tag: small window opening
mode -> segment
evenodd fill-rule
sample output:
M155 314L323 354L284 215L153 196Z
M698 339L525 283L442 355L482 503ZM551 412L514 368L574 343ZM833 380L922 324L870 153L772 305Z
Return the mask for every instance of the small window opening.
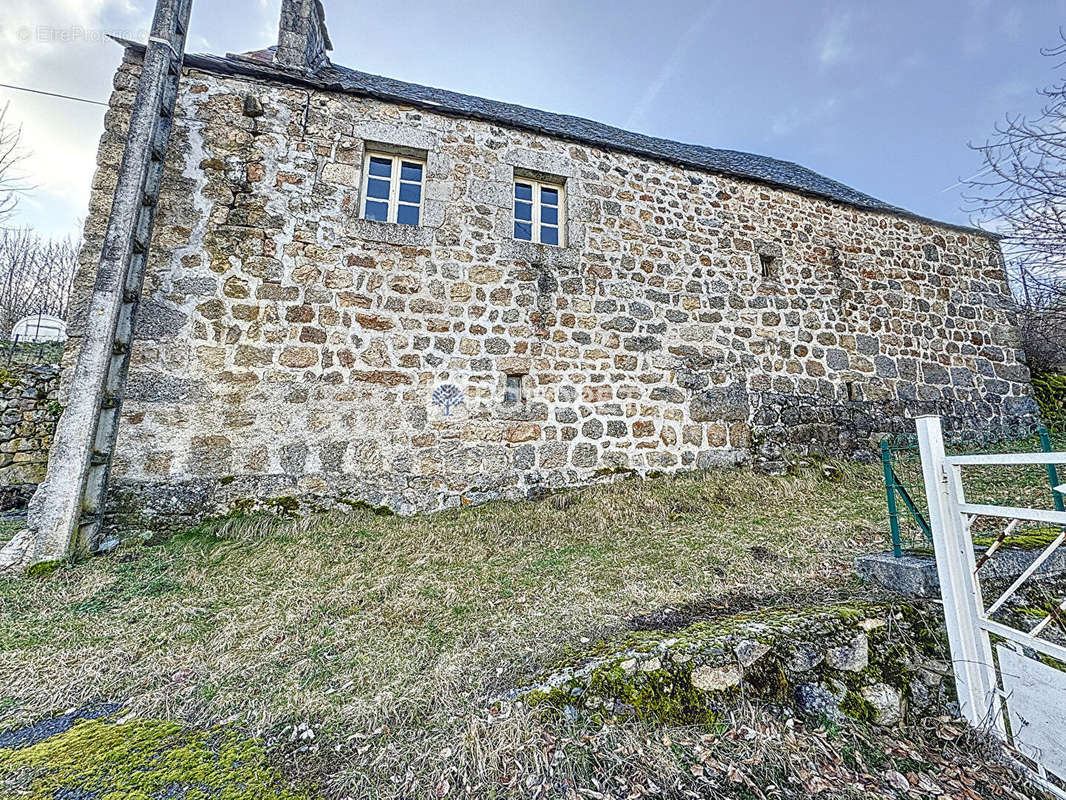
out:
M411 157L371 152L367 152L364 166L363 189L363 218L376 221L418 226L422 211L425 162Z
M856 390L854 382L848 380L845 385L846 387L847 397L848 401L855 401L857 398Z
M778 270L778 260L776 256L766 253L759 254L761 273L761 278L771 280L777 278Z
M515 406L520 405L525 402L524 385L524 374L507 374L506 377L504 399L504 405L509 406Z
M525 178L518 178L514 184L514 238L545 245L564 246L565 229L564 210L564 190L562 184L552 184Z

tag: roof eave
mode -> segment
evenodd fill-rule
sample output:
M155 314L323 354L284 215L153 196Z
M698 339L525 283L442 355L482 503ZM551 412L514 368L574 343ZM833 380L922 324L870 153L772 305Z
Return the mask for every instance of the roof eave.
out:
M895 206L874 205L830 196L820 192L758 176L721 170L662 154L653 154L636 147L628 147L622 143L608 144L516 121L503 121L493 116L466 109L451 108L442 104L387 92L356 88L325 80L315 75L286 69L278 64L269 64L228 52L225 57L185 53L183 66L217 74L239 76L356 96L368 97L402 105L406 105L456 117L481 120L562 140L615 151L672 164L694 171L737 179L871 213L877 213L1000 241L1004 235L975 227L938 220ZM127 49L143 55L145 44L115 36L109 37Z

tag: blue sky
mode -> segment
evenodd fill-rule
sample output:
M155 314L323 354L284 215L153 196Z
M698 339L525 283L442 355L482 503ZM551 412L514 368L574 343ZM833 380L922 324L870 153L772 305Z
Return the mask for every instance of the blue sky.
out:
M893 3L826 0L659 0L656 4L631 0L467 0L382 3L324 0L336 62L366 71L594 119L663 137L766 154L800 163L882 199L942 220L968 222L956 182L982 167L966 142L984 140L1006 112L1033 112L1040 106L1035 90L1053 81L1055 63L1038 52L1057 41L1059 25L1066 25L1066 0L897 0ZM152 5L132 0L5 0L0 29L0 81L106 101L120 50L99 34L113 30L143 41ZM58 235L74 232L85 213L104 108L0 89L0 103L10 101L9 117L23 123L29 156L23 170L37 189L8 224L27 224ZM217 52L254 50L275 41L279 0L195 0L189 50Z

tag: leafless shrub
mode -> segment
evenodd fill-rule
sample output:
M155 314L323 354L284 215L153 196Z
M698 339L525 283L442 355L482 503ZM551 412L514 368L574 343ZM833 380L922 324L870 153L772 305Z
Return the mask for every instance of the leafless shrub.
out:
M26 156L21 147L22 130L20 126L12 125L7 118L9 104L5 104L0 110L0 222L9 217L15 209L22 193L30 189L18 172L18 165Z
M79 244L68 237L63 239L46 239L30 229L2 229L0 233L0 338L6 338L15 322L22 317L39 313L50 314L64 318L66 314L75 270L77 266Z

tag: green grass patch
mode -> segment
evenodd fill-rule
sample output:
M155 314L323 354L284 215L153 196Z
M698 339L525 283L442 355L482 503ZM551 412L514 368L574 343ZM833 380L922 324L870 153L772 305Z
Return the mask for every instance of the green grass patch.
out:
M25 523L23 520L7 519L0 519L0 543L10 540L21 528L25 527Z

